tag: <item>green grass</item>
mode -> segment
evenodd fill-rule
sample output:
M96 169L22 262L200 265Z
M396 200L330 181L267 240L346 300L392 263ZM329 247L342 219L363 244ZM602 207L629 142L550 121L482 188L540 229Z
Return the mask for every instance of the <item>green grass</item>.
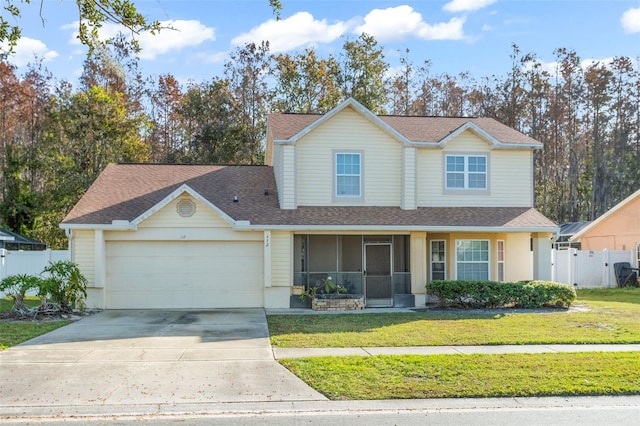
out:
M577 291L579 302L617 302L627 304L640 304L640 288L624 287L626 288L598 289L585 289Z
M66 325L71 321L61 320L41 322L33 321L16 321L2 320L0 323L0 350L3 350ZM6 312L10 311L13 305L13 301L6 299L0 299L0 312ZM30 307L35 307L40 303L38 298L33 298L27 297L24 303Z
M569 396L640 394L640 353L621 352L617 353L566 353L542 354L466 355L340 357L326 357L291 359L283 359L278 361L311 386L332 400L353 400L431 398L486 397Z
M579 290L577 304L587 305L587 311L559 311L539 313L511 313L448 312L444 311L430 312L373 314L304 315L269 315L268 319L272 345L282 347L342 347L464 345L539 344L553 344L640 343L640 288L626 289Z

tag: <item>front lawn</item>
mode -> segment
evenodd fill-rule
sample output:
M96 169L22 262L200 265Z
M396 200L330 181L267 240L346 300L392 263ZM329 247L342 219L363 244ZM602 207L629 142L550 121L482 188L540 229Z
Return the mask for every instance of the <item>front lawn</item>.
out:
M570 353L482 355L381 356L361 357L354 356L283 359L279 362L315 389L332 400L355 400L433 398L558 396L617 395L640 394L640 353L621 352L617 353Z
M47 321L16 321L4 319L0 321L0 351L51 331L70 323L70 321L63 320ZM13 301L6 299L0 299L0 313L5 313L10 311L13 305ZM25 299L25 304L30 307L38 306L39 302L39 298L28 298Z
M584 305L584 309L562 310L540 313L511 313L507 310L496 313L431 311L410 313L315 315L269 315L268 319L272 345L283 347L357 347L392 346L539 344L640 343L640 288L626 288L625 289L579 290L576 306Z
M487 397L569 396L640 394L640 352L599 353L582 353L517 354L429 355L323 357L284 359L278 361L315 389L332 400ZM640 289L579 290L577 308L569 311L515 313L508 311L485 313L474 311L445 311L387 314L303 315L268 315L272 345L286 347L328 347L527 344L576 343L640 343Z

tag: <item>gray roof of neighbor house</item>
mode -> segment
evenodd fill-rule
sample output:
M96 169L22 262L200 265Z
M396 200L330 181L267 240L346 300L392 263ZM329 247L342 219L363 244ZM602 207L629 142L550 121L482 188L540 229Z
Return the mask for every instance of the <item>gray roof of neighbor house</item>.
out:
M23 246L34 246L39 247L46 248L46 244L24 236L14 232L4 229L0 229L0 247L7 246L4 244Z
M353 226L430 228L467 227L546 229L555 230L555 224L533 208L525 207L424 207L413 210L403 210L398 207L357 206L299 207L294 210L283 210L279 208L277 190L272 167L263 166L184 165L131 164L110 164L98 178L63 221L62 225L101 224L111 224L113 220L133 221L185 184L236 221L248 221L255 226L289 226L294 227L331 225L338 227ZM236 195L239 202L232 201Z
M575 234L587 226L592 222L590 221L581 221L577 222L573 222L569 223L559 224L559 229L556 236L563 237L567 237L571 236Z
M472 123L502 143L532 146L543 146L540 142L522 133L491 118L463 117L435 117L413 116L378 116L378 118L404 136L407 140L414 142L437 143L459 128L467 123ZM298 114L278 113L269 115L269 127L274 140L288 140L323 116L319 114Z

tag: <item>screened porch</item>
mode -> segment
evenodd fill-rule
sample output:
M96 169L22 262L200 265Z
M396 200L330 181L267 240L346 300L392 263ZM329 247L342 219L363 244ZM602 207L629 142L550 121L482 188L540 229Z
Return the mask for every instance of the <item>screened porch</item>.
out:
M312 286L321 287L327 277L340 286L346 289L346 293L356 295L364 295L367 307L412 306L409 240L409 235L328 235L302 234L294 236L294 285L303 287L308 290Z

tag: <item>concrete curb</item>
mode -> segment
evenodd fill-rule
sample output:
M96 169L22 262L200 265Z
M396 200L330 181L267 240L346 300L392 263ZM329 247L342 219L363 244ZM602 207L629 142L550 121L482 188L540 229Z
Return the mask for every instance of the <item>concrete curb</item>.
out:
M66 419L108 419L146 417L182 417L271 414L360 412L364 413L387 412L430 412L447 410L454 411L470 411L535 409L602 408L640 407L640 396L598 396L596 397L561 397L454 399L388 400L370 401L284 401L262 402L218 403L104 405L78 406L22 406L0 407L2 413L1 420L39 421L50 419L58 421Z

